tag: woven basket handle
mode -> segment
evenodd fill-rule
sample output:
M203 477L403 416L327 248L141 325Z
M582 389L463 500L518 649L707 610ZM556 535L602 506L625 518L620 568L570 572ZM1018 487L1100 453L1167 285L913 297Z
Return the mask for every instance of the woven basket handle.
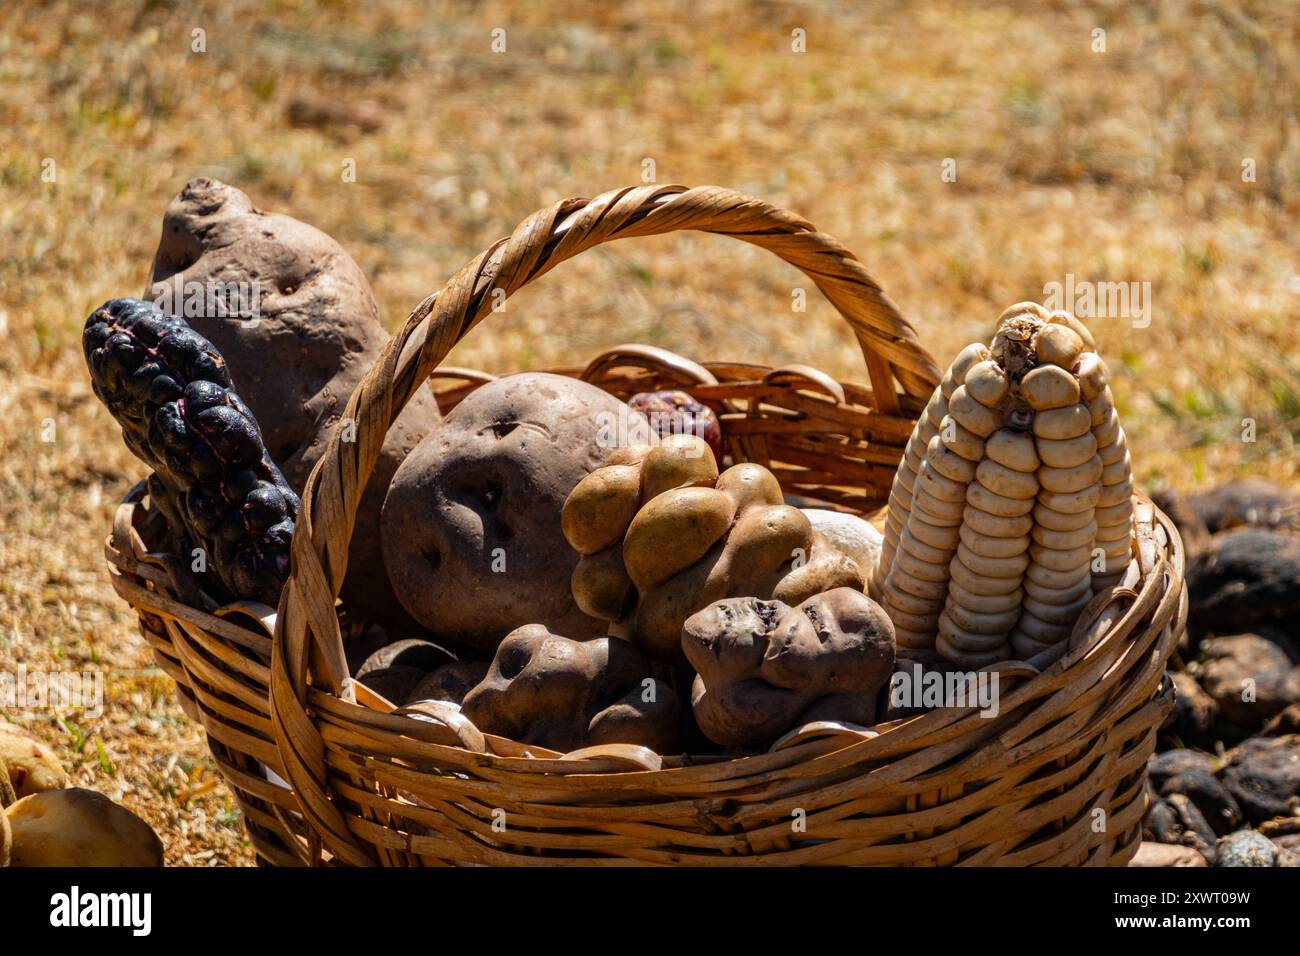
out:
M865 357L876 406L883 413L898 414L900 407L894 379L907 395L925 400L940 380L940 372L907 321L849 250L799 217L759 200L720 187L642 186L615 190L592 199L566 199L530 215L508 238L493 244L417 307L352 395L343 416L355 423L354 441L342 442L337 428L307 481L292 547L292 573L282 593L274 641L270 690L273 729L287 777L316 838L306 855L314 863L323 846L343 862L357 864L373 862L351 834L338 807L328 797L324 741L306 709L309 669L315 685L341 697L349 679L335 607L358 503L392 422L445 356L496 304L563 261L607 241L690 229L725 235L763 247L805 272L852 327Z

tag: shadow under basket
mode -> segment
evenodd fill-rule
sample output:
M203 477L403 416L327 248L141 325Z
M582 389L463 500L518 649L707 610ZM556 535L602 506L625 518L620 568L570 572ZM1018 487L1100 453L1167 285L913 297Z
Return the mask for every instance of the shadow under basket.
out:
M237 798L259 860L265 864L440 865L1124 865L1137 850L1145 807L1145 766L1174 695L1164 668L1185 623L1184 554L1175 527L1147 499L1136 500L1135 557L1121 586L1098 595L1083 613L1064 656L1041 669L1015 660L986 669L998 678L996 714L968 706L939 709L867 728L818 723L797 729L761 755L659 755L640 747L616 746L562 754L481 733L461 715L405 713L349 677L342 638L354 626L337 602L355 510L388 428L417 388L434 378L444 411L492 376L437 365L496 303L566 259L605 241L690 229L725 235L766 248L804 271L852 327L866 360L869 386L846 385L809 366L702 365L646 345L618 347L581 368L559 369L626 397L641 390L684 387L721 415L729 463L754 460L772 469L787 493L844 510L871 514L883 505L909 433L941 375L910 326L850 252L796 215L718 187L642 186L558 203L534 214L418 306L350 400L343 417L356 423L354 441L342 442L337 429L307 483L293 547L293 571L277 609L245 602L214 609L161 550L166 528L138 485L119 508L106 550L115 589L138 613L141 629L192 717L201 721L215 762Z

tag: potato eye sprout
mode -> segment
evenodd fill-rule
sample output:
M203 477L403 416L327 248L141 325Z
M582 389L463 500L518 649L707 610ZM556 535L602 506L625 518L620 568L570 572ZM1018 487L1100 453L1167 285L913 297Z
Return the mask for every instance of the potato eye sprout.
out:
M882 555L869 584L870 595L882 603L894 624L900 649L935 650L959 666L980 667L1013 657L1060 656L1079 615L1093 595L1115 585L1129 563L1132 549L1133 484L1129 454L1103 364L1088 329L1068 312L1050 312L1035 303L1019 303L1002 314L991 346L975 343L962 350L931 397L909 439L892 485Z

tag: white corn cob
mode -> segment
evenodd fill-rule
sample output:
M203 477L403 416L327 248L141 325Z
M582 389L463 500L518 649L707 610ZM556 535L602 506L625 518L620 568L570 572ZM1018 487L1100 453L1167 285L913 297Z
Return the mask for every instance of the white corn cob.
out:
M894 621L900 647L936 650L960 666L980 667L1011 657L1028 658L1047 651L1062 652L1076 620L1096 591L1115 585L1131 558L1132 484L1130 460L1101 359L1086 328L1067 312L1050 313L1034 303L1021 303L1004 312L991 347L976 343L962 350L916 424L895 477L880 560L869 586Z

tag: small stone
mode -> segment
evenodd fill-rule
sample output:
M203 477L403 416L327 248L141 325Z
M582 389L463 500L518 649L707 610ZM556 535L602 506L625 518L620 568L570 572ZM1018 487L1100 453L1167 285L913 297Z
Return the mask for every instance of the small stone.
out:
M1300 832L1288 833L1272 837L1274 843L1280 848L1300 852Z
M1184 846L1144 841L1140 845L1137 853L1128 865L1132 867L1155 868L1182 867L1204 867L1208 865L1204 857L1194 849Z
M1276 866L1290 868L1300 867L1300 835L1291 835L1283 837L1275 837L1271 840L1278 849Z
M1216 867L1271 867L1276 864L1279 852L1275 844L1266 837L1254 830L1243 829L1222 838L1218 842L1216 849Z

